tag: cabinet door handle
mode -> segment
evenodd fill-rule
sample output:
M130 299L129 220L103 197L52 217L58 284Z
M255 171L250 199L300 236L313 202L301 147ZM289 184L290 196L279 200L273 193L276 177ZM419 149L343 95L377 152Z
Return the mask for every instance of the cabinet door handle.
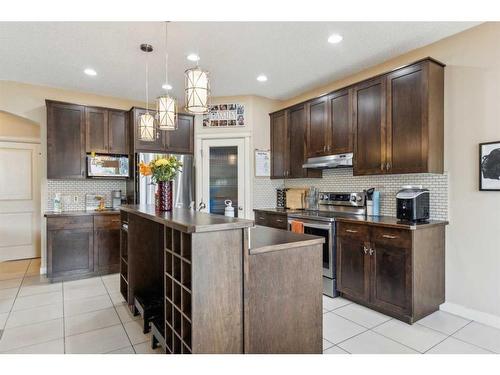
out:
M119 219L114 219L116 220L111 220L111 222L116 223L117 222L121 222L121 220Z
M348 229L344 230L349 233L356 233L359 231L356 230Z
M381 161L380 167L381 171L384 171L385 169L385 164L382 162Z
M394 239L398 238L398 236L383 234L385 235L382 235L383 238L390 239Z
M369 250L364 244L363 249L364 253L367 254L368 254Z
M262 220L266 219L264 217L260 216L259 215L258 219Z
M371 248L369 250L369 255L372 256L373 255L375 251Z
M276 219L276 222L282 223L284 221L281 219Z

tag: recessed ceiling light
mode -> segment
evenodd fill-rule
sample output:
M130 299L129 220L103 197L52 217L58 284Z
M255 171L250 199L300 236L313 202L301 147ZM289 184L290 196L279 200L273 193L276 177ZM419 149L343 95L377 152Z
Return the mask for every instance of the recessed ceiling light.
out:
M193 53L192 53L187 56L187 59L191 61L196 62L200 60L200 58L197 54Z
M169 84L164 84L163 83L162 88L166 90L171 90L172 88L173 87Z
M341 35L337 34L333 34L329 36L328 41L328 42L332 44L336 44L342 41L343 39L343 37Z
M94 69L90 68L86 68L84 71L85 74L91 76L96 76L97 74L97 73Z
M257 76L257 81L262 82L266 82L268 79L266 75L260 74L262 75Z

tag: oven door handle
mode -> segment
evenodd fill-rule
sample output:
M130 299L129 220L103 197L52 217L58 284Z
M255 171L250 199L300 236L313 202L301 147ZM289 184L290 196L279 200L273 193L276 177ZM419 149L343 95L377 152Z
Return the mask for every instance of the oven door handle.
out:
M315 224L307 222L304 222L300 220L289 220L288 223L290 226L292 221L298 221L303 223L304 227L308 227L318 229L327 230L327 231L331 230L331 226L329 225Z

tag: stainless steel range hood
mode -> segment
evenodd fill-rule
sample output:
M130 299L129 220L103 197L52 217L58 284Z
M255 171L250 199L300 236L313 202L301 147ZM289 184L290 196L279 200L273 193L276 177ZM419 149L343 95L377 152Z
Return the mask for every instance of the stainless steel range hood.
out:
M353 153L347 153L343 154L330 155L319 157L309 158L305 164L303 164L303 168L319 169L344 168L352 167L353 163Z

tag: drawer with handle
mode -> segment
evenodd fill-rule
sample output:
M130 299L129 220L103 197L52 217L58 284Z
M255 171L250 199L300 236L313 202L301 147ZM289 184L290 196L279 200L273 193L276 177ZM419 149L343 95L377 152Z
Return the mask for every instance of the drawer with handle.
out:
M119 214L106 214L104 215L95 215L94 218L94 229L98 230L99 229L120 229L121 225L121 221L120 216Z
M374 227L372 230L372 241L389 245L401 247L406 247L411 248L411 244L412 240L411 236L412 232L410 230L389 228L381 227Z
M367 225L361 224L357 224L341 222L338 222L337 227L337 233L339 236L350 237L358 237L367 238L369 235L369 229Z
M279 229L287 229L287 216L284 214L277 214L261 211L255 211L255 224L258 225L267 226Z

